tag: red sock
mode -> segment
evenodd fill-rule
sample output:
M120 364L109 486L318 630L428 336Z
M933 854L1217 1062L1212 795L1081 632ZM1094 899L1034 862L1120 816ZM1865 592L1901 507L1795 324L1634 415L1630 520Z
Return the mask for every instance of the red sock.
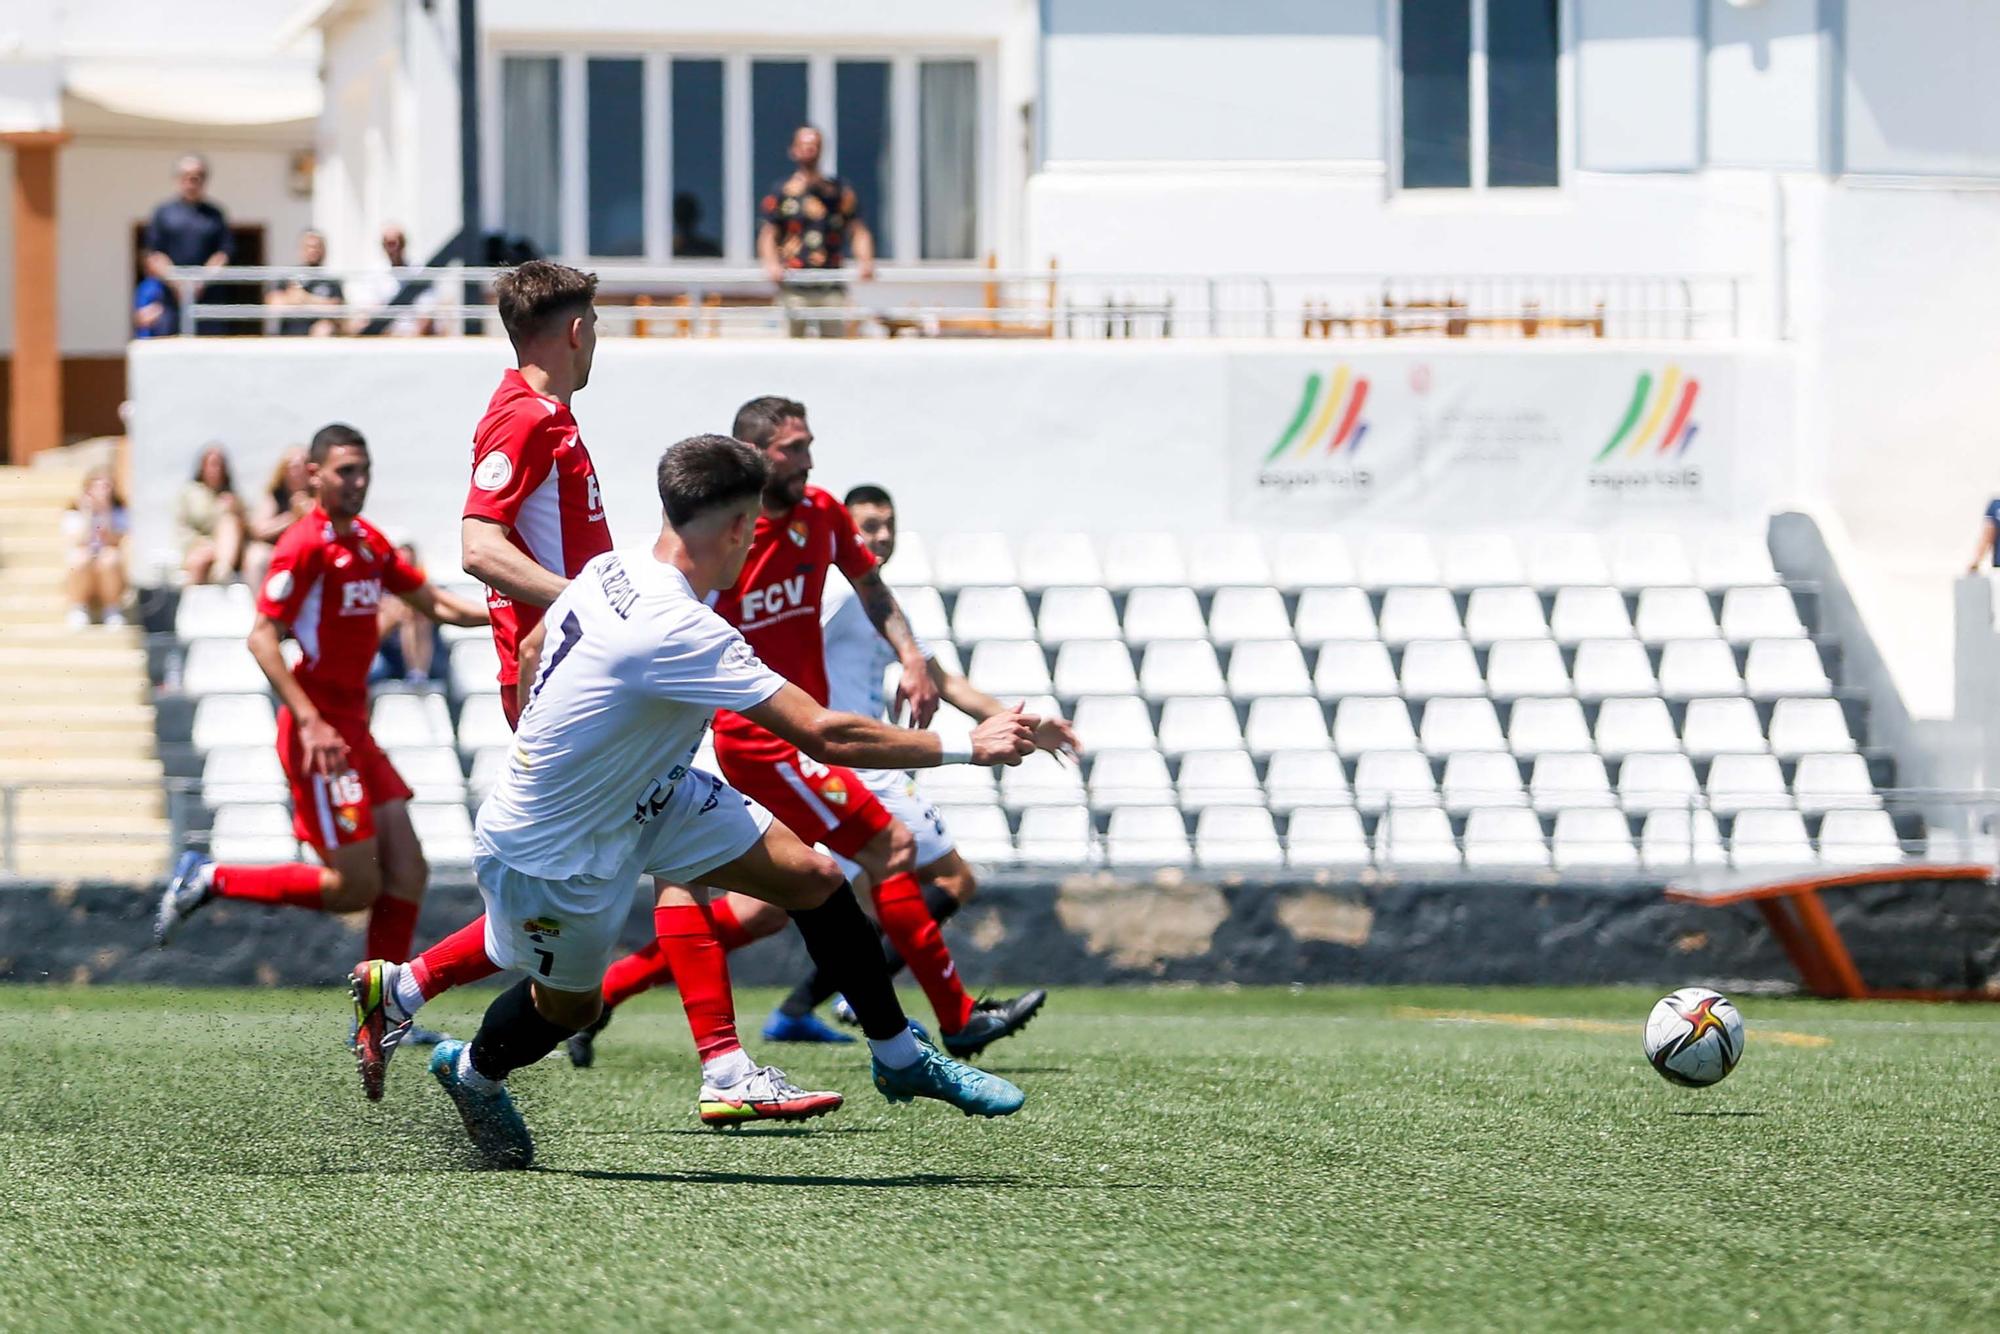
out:
M213 867L211 889L217 897L275 905L292 906L320 910L322 906L323 871L320 867L298 863L266 866L219 866Z
M370 911L365 940L364 959L380 959L392 962L403 962L409 958L420 907L418 902L391 896L386 893L377 898Z
M672 981L673 975L658 941L654 940L615 962L607 969L602 982L604 1003L607 1008L614 1008L632 997L661 984ZM655 909L656 922L662 909Z
M707 907L708 920L715 937L725 952L734 952L753 942L757 937L751 935L743 925L726 898L715 898ZM782 916L777 918L777 924L781 927L788 920Z
M482 979L499 971L486 954L484 941L486 918L482 915L426 950L410 963L411 971L424 997L429 999L448 989Z
M959 980L951 954L913 876L905 873L888 877L875 887L873 896L879 923L925 992L944 1035L960 1032L974 1012L974 1000Z
M725 951L711 922L711 913L696 905L675 905L655 908L656 937L677 983L699 1056L703 1062L742 1048L736 1032L733 997Z

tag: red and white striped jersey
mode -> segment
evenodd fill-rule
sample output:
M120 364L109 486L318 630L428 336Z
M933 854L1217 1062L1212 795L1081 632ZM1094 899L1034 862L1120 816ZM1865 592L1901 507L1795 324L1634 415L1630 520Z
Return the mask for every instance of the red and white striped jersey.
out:
M323 713L365 717L367 713L367 676L379 643L378 610L383 596L409 593L427 582L421 569L407 562L380 531L358 516L344 535L337 532L325 511L317 506L285 531L275 546L257 604L258 611L288 628L303 652L293 674Z

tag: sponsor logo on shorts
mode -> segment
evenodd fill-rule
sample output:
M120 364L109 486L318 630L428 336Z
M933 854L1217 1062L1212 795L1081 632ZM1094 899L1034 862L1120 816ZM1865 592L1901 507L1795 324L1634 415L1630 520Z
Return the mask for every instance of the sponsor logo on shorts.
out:
M336 823L341 832L345 834L353 834L359 829L359 812L356 806L341 806L336 809L335 814Z
M506 485L512 474L512 465L505 453L496 449L485 456L475 470L473 480L476 487L483 490L496 491Z
M667 784L655 778L635 804L634 822L643 825L658 815L667 806L672 794L671 778Z
M524 920L522 924L523 930L533 939L539 942L547 938L561 938L561 924L554 919L546 917L535 917Z
M847 804L848 794L844 781L836 775L830 775L819 785L818 794L828 803L838 807L843 807Z

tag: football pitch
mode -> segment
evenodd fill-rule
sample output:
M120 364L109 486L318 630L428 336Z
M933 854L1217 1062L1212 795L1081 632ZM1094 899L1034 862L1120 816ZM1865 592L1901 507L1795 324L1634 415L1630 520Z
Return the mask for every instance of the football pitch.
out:
M537 1169L515 1175L476 1170L450 1105L409 1052L392 1066L386 1102L363 1103L346 1050L339 992L0 988L0 1329L911 1328L1989 1328L2000 1303L2000 1171L1992 1110L2000 1064L2000 1008L1843 1005L1741 996L1748 1054L1729 1081L1699 1093L1667 1086L1637 1050L1652 992L1400 989L1056 990L1042 1018L983 1062L1028 1089L1029 1106L1011 1121L973 1122L935 1103L893 1108L871 1090L859 1048L759 1047L806 1085L843 1089L849 1106L813 1125L712 1133L695 1123L693 1055L671 992L635 1001L607 1033L591 1071L550 1060L513 1081L540 1144ZM467 1036L490 991L447 998L425 1016ZM773 997L746 992L743 1013L762 1015Z

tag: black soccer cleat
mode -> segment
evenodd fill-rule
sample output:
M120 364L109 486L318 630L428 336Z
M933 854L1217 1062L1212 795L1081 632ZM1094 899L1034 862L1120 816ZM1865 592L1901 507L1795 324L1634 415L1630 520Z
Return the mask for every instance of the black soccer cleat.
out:
M613 1010L607 1007L591 1025L573 1034L565 1040L565 1047L572 1066L579 1069L588 1068L594 1063L594 1044L596 1036L602 1032L612 1019Z
M1010 1000L981 999L966 1026L957 1033L944 1035L942 1040L947 1051L954 1057L967 1058L976 1056L992 1043L1012 1035L1026 1027L1044 1005L1048 995L1044 989L1037 988Z

